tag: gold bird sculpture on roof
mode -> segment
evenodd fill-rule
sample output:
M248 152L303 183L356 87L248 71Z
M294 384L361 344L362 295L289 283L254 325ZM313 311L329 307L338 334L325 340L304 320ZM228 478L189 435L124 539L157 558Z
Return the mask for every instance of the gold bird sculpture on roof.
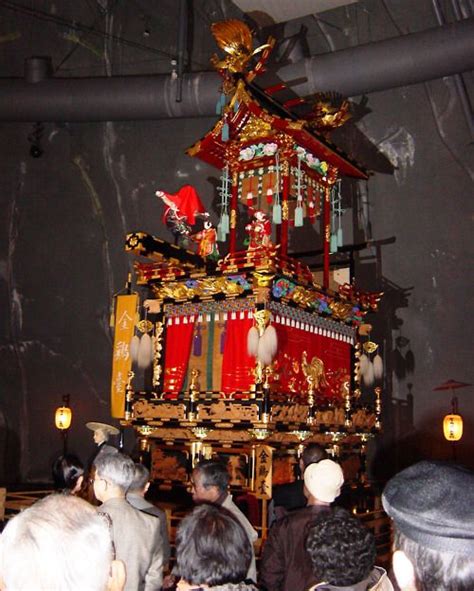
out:
M240 73L244 71L247 65L253 56L270 46L268 43L260 46L253 50L253 43L251 30L246 24L238 20L232 19L211 24L211 30L217 44L227 55L223 60L219 59L217 55L212 56L211 61L212 65L218 70L225 70L231 73Z
M352 116L350 110L350 102L337 93L321 93L314 96L314 103L312 108L312 112L307 118L311 127L321 133L328 133L334 129L343 125Z

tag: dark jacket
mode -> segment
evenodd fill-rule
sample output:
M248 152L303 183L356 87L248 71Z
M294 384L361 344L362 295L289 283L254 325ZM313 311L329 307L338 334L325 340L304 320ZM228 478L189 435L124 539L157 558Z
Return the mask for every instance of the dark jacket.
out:
M259 581L263 588L269 591L304 591L316 582L312 574L310 558L305 549L305 543L307 532L315 517L322 511L329 510L326 506L315 506L311 505L294 511L275 523L269 532L260 565L260 577Z
M292 510L305 507L307 503L307 499L304 494L304 481L301 479L293 482L279 485L273 488L272 497L275 507L283 507L288 511L292 511Z

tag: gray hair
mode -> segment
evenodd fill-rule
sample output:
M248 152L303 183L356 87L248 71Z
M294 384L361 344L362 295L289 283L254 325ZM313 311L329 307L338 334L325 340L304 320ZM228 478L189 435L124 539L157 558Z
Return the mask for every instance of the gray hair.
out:
M144 489L150 478L150 473L148 469L144 465L139 463L135 463L135 468L133 480L129 487L129 491L141 491Z
M6 526L0 538L0 577L3 581L7 590L22 591L29 591L33 588L38 591L105 591L113 558L113 549L110 532L107 524L94 507L82 499L71 495L54 494L44 498L14 517Z
M96 473L98 476L111 484L116 486L126 492L133 480L135 472L135 464L131 458L119 452L114 454L102 454L97 457L94 463L96 469Z

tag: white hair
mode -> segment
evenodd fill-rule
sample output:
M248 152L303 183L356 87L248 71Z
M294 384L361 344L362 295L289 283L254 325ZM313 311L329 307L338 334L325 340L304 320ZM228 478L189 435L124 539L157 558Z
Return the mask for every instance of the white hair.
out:
M4 583L6 591L98 591L105 591L113 558L113 547L108 524L98 513L96 508L80 498L70 495L53 494L39 501L13 518L6 526L0 538L0 579Z
M135 470L135 464L131 458L119 452L120 453L108 454L100 454L96 459L94 463L96 469L96 473L99 477L120 488L125 492L127 491L134 478Z

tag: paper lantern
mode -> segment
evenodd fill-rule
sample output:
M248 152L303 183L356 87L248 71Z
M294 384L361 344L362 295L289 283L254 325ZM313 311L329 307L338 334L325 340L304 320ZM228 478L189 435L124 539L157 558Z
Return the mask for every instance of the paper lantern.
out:
M61 406L56 409L55 416L55 425L57 429L62 430L66 430L70 427L72 420L72 410L67 406Z
M443 425L444 437L449 441L458 441L462 438L463 432L463 420L460 414L449 414L444 417Z

